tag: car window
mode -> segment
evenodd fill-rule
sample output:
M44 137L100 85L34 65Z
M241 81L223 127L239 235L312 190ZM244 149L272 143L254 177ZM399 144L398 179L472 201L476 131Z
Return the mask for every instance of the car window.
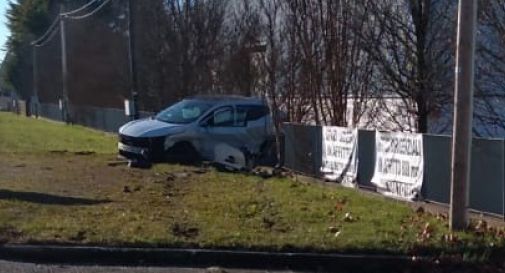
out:
M257 120L265 116L269 113L269 109L265 106L248 105L246 106L237 106L237 123L239 124L244 123L244 124L248 121L252 121Z
M267 115L268 115L269 111L268 107L260 105L239 105L234 109L229 106L218 109L213 112L208 119L211 126L216 127L241 127L246 126L248 121L252 121L257 120Z
M236 125L239 126L246 126L247 120L248 110L250 110L246 107L240 107L240 106L236 108Z
M230 108L225 108L219 109L214 112L212 124L215 127L230 127L234 125L234 113L233 108L229 107Z
M248 111L247 120L250 121L257 120L269 114L269 111L268 107L264 106L254 106Z
M207 112L211 106L211 104L196 100L184 100L160 112L156 117L157 120L169 123L180 124L187 124L197 120L201 116Z

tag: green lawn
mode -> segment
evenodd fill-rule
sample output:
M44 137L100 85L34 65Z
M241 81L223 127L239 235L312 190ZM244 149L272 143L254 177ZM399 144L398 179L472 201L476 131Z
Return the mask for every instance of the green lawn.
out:
M107 134L80 126L70 126L59 123L29 119L8 113L0 113L0 151L4 153L8 152L23 153L42 153L52 151L68 151L72 152L79 151L90 151L98 153L110 154L115 152L117 148L116 143L116 138Z
M50 122L17 117L9 114L0 114L0 241L14 243L39 243L66 244L192 247L267 250L418 254L422 253L439 254L454 253L471 258L484 259L501 251L505 242L502 230L485 228L465 233L450 234L444 217L414 212L404 203L377 196L371 196L349 189L303 183L291 178L275 178L267 179L245 174L224 173L209 169L163 164L156 165L150 170L129 169L125 166L108 166L107 162L115 158L115 138L108 135L75 126L70 127ZM93 151L97 154L81 155L76 151Z

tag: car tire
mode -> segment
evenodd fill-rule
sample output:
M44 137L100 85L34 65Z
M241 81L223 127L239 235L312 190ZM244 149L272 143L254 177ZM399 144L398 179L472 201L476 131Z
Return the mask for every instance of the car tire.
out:
M277 165L276 144L275 140L266 140L260 147L260 152L257 161L258 165L273 166Z
M179 163L187 165L193 165L198 164L200 160L200 156L198 152L191 143L185 142L181 142L176 144L172 147L167 150L165 154L165 158L167 162L172 163Z

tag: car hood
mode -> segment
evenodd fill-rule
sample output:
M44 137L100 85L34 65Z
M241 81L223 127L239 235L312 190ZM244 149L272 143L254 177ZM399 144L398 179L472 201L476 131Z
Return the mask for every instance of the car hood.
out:
M148 118L144 119L132 121L124 125L119 129L119 133L125 135L135 137L157 137L170 135L182 133L185 127L177 124L172 124L163 122L152 118Z

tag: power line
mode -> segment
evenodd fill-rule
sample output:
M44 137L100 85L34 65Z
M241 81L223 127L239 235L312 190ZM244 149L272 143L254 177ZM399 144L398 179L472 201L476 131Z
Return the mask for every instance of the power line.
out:
M65 20L66 19L79 20L85 19L94 15L107 5L107 4L111 2L111 0L106 0L99 6L95 9L89 13L84 15L76 16L71 16L63 15Z
M62 16L73 19L75 19L69 16L80 12L103 0L93 0L78 8L71 11L65 12L60 13L57 17L52 23L49 27L44 34L37 39L32 42L31 44L35 46L39 46L39 44L45 42L44 40L50 36L55 36L53 35L52 35L52 31L59 26L59 19L60 21ZM108 0L103 3L96 9L90 12L93 13L93 14L97 12L100 8L104 6L104 4L110 2L110 0ZM82 16L87 16L91 14L89 13Z
M41 37L36 40L34 40L31 44L35 46L36 46L40 43L44 41L47 37L51 35L51 31L58 27L59 26L59 22L60 18L58 16L58 18L53 21L53 22L47 30Z
M49 35L44 41L33 44L36 47L42 47L50 43L54 37L55 37L59 30L60 29L58 25Z
M86 9L94 4L98 2L103 1L104 0L93 0L82 6L78 8L68 12L61 13L60 16L67 16L72 15L76 13L80 12Z

